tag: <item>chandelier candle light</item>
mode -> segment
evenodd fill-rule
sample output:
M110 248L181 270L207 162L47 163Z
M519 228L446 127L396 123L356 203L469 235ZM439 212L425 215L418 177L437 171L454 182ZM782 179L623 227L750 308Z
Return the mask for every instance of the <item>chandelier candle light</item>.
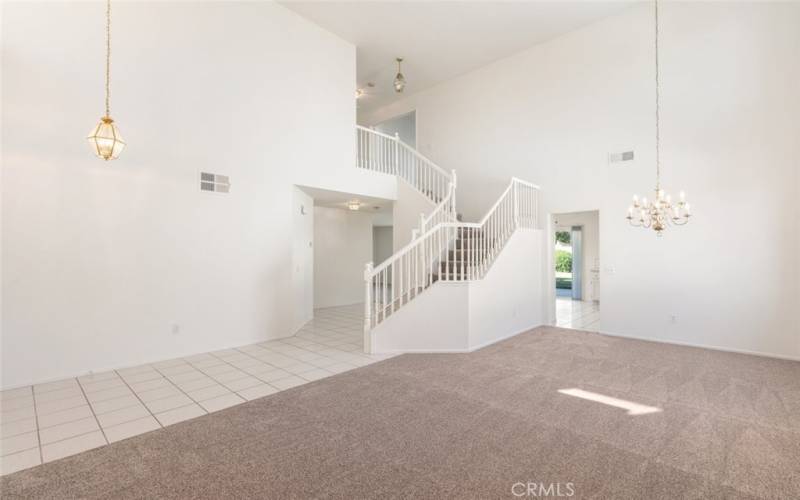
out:
M94 154L100 158L106 160L117 159L124 148L126 144L122 138L116 125L110 115L110 58L111 54L110 35L111 9L110 0L107 0L106 11L106 61L105 84L105 114L87 137L87 139Z
M649 201L645 198L639 199L638 195L633 195L633 203L628 209L627 219L632 226L637 227L652 228L659 237L668 226L675 225L685 225L691 216L690 204L686 202L685 192L681 191L678 200L674 202L669 194L665 193L660 183L660 104L659 55L659 45L658 0L655 0L655 70L656 104L655 108L656 116L656 179L655 196L653 200Z

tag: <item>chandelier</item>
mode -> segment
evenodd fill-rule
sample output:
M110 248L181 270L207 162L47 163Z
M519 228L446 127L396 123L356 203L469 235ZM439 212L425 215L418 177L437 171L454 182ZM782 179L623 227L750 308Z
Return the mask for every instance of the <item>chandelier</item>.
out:
M406 85L406 80L402 72L401 68L401 64L403 61L402 57L396 58L398 66L398 72L395 78L393 83L395 92L398 93L402 93Z
M105 84L105 114L100 121L91 131L87 138L93 153L100 158L106 160L117 159L126 145L114 121L110 116L110 33L111 11L110 0L107 0L106 11L106 61Z
M660 177L660 87L659 72L659 45L658 0L655 0L655 86L656 92L655 96L656 140L656 183L654 199L650 201L645 197L640 200L637 195L633 195L633 203L628 209L627 219L632 226L655 230L657 235L661 236L666 227L685 225L691 216L690 204L686 202L686 194L681 190L678 200L673 202L672 197L661 188Z

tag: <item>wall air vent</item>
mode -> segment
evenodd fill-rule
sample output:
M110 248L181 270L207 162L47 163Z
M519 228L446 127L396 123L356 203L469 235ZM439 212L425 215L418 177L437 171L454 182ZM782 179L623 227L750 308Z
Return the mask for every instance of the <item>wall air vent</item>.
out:
M608 162L611 163L623 162L632 161L634 158L634 151L625 151L627 152L614 153L610 153L608 157Z
M224 193L228 193L230 189L230 183L229 176L203 172L200 172L200 187L201 191L208 191Z

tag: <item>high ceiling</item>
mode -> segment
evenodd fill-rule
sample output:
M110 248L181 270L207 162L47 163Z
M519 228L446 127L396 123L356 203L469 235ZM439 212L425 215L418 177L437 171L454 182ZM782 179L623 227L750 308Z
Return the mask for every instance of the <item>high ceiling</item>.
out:
M399 98L392 90L392 81L396 72L395 56L404 56L403 71L408 82L404 94L410 94L424 89L610 15L630 5L630 0L606 1L565 1L497 2L455 2L447 1L425 2L410 1L392 2L286 1L285 6L357 46L357 87L366 89L367 95L358 100L361 110L371 109ZM374 82L375 88L367 88L368 82Z

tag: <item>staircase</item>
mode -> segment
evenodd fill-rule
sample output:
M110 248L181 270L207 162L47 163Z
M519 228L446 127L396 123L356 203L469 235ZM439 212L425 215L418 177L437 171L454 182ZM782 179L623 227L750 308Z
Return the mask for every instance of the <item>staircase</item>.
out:
M397 176L403 179L425 196L436 206L447 205L447 210L442 211L441 217L455 215L448 212L450 208L455 209L455 205L445 204L450 198L454 199L451 192L455 187L455 171L447 172L413 148L401 141L397 135L392 136L361 126L356 126L357 151L356 167Z
M537 229L539 225L538 201L540 188L530 183L514 177L496 202L479 222L469 223L460 221L456 211L456 175L454 170L449 174L399 139L364 127L357 127L358 163L359 167L399 176L420 191L436 205L428 216L421 216L419 228L415 231L411 242L378 266L368 263L365 270L365 350L370 351L369 332L437 283L461 283L482 280L517 229Z

